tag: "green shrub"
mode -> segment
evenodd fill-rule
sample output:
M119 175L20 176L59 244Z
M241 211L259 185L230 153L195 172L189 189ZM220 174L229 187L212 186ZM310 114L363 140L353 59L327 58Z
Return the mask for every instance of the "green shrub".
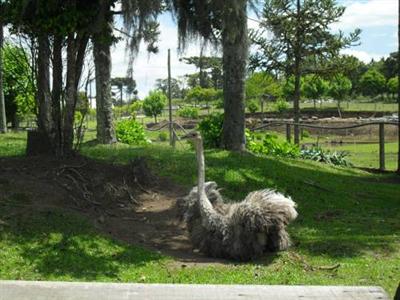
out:
M163 131L164 132L160 132L159 135L159 139L162 143L163 142L167 141L168 137L168 133Z
M343 166L348 167L353 165L345 158L349 155L347 152L340 151L336 152L336 151L332 152L328 150L323 150L322 148L318 147L313 147L313 148L301 150L301 158L315 161L334 165L339 166Z
M139 101L136 101L134 102L128 106L128 110L130 114L133 119L136 119L136 117L139 111L142 109L143 103Z
M250 113L254 113L258 111L259 108L258 105L255 100L251 100L247 102L247 108Z
M199 116L199 110L196 108L189 107L186 107L179 109L177 113L178 115L179 116L185 118L197 119Z
M309 138L311 136L309 131L303 129L301 132L301 136L302 140L304 138Z
M267 133L261 142L257 141L257 136L253 133L247 130L246 132L247 149L252 152L256 154L269 155L278 156L276 157L296 158L300 156L300 151L297 145L292 144L287 142L278 142L277 136Z
M128 144L133 145L144 145L149 143L149 140L146 138L145 133L143 126L134 120L125 120L118 122L116 125L116 133L118 141Z
M288 110L289 106L289 105L286 101L282 100L277 100L279 101L276 101L274 106L277 112L282 113Z
M224 103L223 99L217 99L214 103L214 107L217 109L223 109L224 107Z
M216 113L208 116L203 120L199 123L198 128L203 138L204 146L207 148L219 148L221 144L221 138L224 115Z

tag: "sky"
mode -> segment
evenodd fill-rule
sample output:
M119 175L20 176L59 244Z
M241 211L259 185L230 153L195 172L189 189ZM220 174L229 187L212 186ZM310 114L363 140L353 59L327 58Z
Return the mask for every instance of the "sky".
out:
M340 0L339 3L347 7L345 13L339 22L332 26L333 31L341 30L347 33L352 32L357 27L362 30L361 39L361 45L350 49L344 49L342 53L354 55L364 62L368 62L372 59L379 59L387 56L392 52L396 51L397 45L398 0ZM167 78L167 51L171 48L172 77L179 77L187 74L196 72L196 69L179 61L179 57L198 56L200 51L200 44L191 44L181 56L178 54L177 47L178 43L176 26L170 15L165 14L159 18L161 33L158 45L160 52L157 54L148 55L143 45L134 63L134 77L137 83L140 98L145 97L154 87L156 78ZM113 62L112 77L125 76L127 68L128 59L125 54L125 46L124 42L120 42L113 47L112 56ZM249 21L249 27L254 28L258 25L253 21Z

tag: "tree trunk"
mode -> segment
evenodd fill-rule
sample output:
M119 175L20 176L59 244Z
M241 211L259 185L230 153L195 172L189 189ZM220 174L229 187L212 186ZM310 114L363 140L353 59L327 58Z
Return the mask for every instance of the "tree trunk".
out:
M222 41L223 49L224 95L224 120L222 136L222 144L225 149L236 151L245 151L245 77L248 53L247 15L246 11L247 7L247 0L232 0L225 3L224 7Z
M297 0L297 30L296 34L295 53L295 62L294 71L295 81L294 100L293 98L294 104L294 143L299 145L300 141L300 133L298 124L300 120L300 107L299 102L300 104L301 88L301 68L300 64L301 58L301 54L300 35L302 34L300 28L300 23L301 19L300 14L300 0Z
M397 172L400 176L400 4L398 8L399 9L398 16L398 49L397 64L398 74L397 72L398 82L397 96L398 106L398 163ZM397 293L395 294L399 296L396 298L400 298L400 284Z
M83 67L83 63L88 40L88 36L84 33L77 33L77 37L75 38L75 34L71 34L68 36L67 55L67 79L66 86L65 109L64 116L63 139L63 151L65 155L71 154L73 150L74 134L74 129L75 111L78 94L78 87Z
M49 39L47 35L39 35L38 40L37 72L37 92L36 96L38 111L38 130L36 131L28 132L27 148L26 151L27 155L50 154L55 154L55 146L57 144L52 135L55 127L53 122L52 101L52 96L50 90L50 62L51 52Z
M6 117L5 102L3 88L3 41L4 37L3 32L3 25L4 24L0 23L0 133L6 133L7 131L7 124Z
M100 9L96 26L96 31L93 37L93 47L96 78L96 100L97 122L97 139L100 143L107 144L116 142L115 132L113 124L112 98L111 93L111 53L110 49L112 42L112 33L111 21L112 16L109 15L110 8L108 2L110 1L102 0L100 3Z
M11 126L13 130L18 130L20 122L17 112L15 111L12 116L11 121Z
M52 117L54 125L54 130L52 140L54 144L53 147L57 156L62 156L63 152L62 141L62 135L61 112L61 103L63 84L63 60L62 58L63 38L59 36L54 36L53 53L53 71L52 73L53 77L52 104Z
M52 145L55 143L51 139L51 134L53 126L52 119L51 98L50 85L50 72L49 72L51 52L50 47L49 40L47 35L40 35L38 38L38 80L37 78L38 86L37 96L38 106L38 113L39 117L38 122L38 129L43 135L47 137Z
M76 58L77 48L76 41L73 34L69 34L67 42L67 66L66 89L65 102L63 132L63 149L64 155L68 155L72 153L73 145L74 132L73 131L74 120L75 104L75 96L77 92L76 85Z

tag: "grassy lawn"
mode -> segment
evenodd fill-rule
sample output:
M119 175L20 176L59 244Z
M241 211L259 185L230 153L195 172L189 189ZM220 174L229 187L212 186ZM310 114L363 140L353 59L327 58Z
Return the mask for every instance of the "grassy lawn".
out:
M370 112L376 111L393 112L397 112L398 108L397 103L390 103L380 102L374 103L358 102L348 102L344 101L346 102L341 103L341 109L344 111L372 111ZM317 102L317 109L337 108L337 102L323 102L322 106ZM314 107L313 103L301 103L301 108L312 108Z
M348 144L338 147L331 147L329 148L335 151L345 151L349 153L349 159L354 165L358 167L373 168L379 168L379 144ZM397 159L398 143L385 143L385 166L387 170L397 170Z
M30 218L21 219L16 217L9 225L0 225L0 279L108 281L122 282L225 283L260 284L381 285L393 296L398 283L400 271L400 185L392 183L395 175L373 175L354 169L338 168L307 161L269 158L235 154L224 151L206 151L207 179L217 181L224 189L225 195L234 200L240 200L250 191L262 188L271 187L288 194L298 203L299 218L288 228L295 244L289 251L272 255L259 261L241 264L185 266L174 263L174 259L130 245L125 244L100 235L83 220L74 215L59 212L32 214ZM138 156L147 156L155 173L172 178L176 182L188 188L196 182L195 154L188 148L173 151L167 146L156 144L141 148L118 144L111 146L83 146L82 154L96 159L123 164ZM22 155L24 148L24 134L0 135L0 156ZM341 265L337 270L324 270L325 266ZM16 196L6 201L26 201ZM0 189L8 186L0 182Z

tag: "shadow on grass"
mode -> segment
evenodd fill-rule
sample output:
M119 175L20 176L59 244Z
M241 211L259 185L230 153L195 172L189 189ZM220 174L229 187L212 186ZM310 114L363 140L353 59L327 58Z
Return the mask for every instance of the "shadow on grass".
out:
M148 263L162 259L161 255L104 238L91 230L91 226L76 216L60 211L46 211L19 215L6 229L0 232L2 243L8 243L12 245L18 245L18 254L23 260L23 266L34 266L35 275L47 279L68 279L93 281L106 278L115 280L119 278L120 274L128 268L136 268L143 267Z
M400 230L400 222L397 217L400 213L400 184L390 184L389 177L369 174L353 169L336 168L312 162L260 157L217 151L207 151L206 156L207 180L215 180L223 189L224 195L235 201L241 201L249 191L266 188L273 188L291 196L298 205L299 218L289 228L297 250L314 255L327 255L334 258L354 257L369 251L389 253L396 251L398 244L397 234ZM167 176L189 188L196 183L196 166L193 152L173 151L166 147L135 148L119 145L111 148L102 146L83 149L85 154L96 159L102 159L119 163L124 163L135 157L146 155L152 163L152 166L160 176Z

